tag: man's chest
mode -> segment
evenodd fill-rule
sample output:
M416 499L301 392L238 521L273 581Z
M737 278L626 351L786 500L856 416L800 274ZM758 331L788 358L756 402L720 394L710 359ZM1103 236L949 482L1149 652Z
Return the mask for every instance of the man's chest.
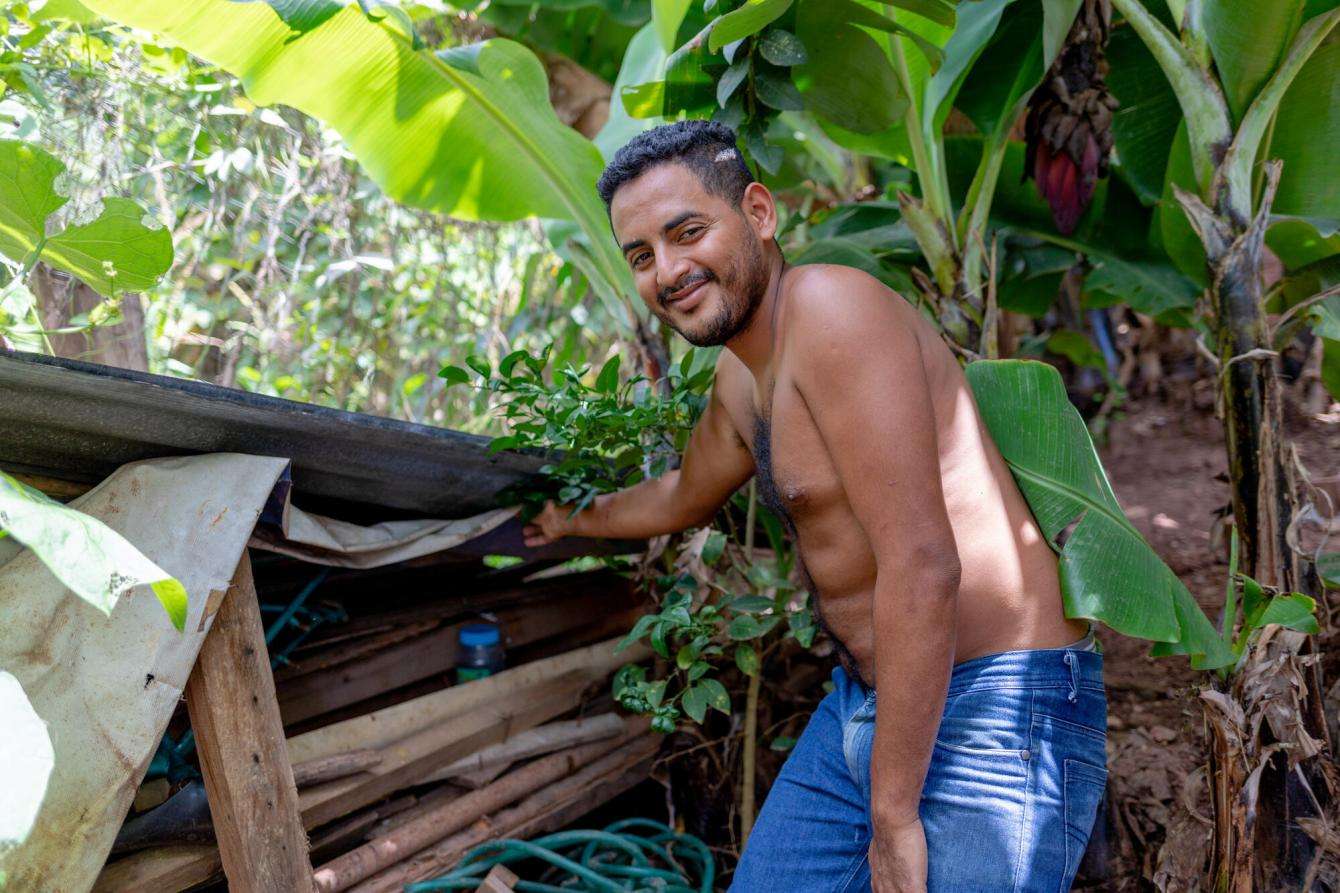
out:
M802 396L783 376L763 393L754 395L753 405L744 408L743 417L736 420L755 459L760 499L796 527L802 528L834 508L846 508L846 496L826 445Z

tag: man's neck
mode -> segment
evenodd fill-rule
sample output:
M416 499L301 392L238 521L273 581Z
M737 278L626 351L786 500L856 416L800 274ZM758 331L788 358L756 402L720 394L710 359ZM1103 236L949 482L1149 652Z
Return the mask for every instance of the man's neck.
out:
M775 241L769 241L764 248L764 261L770 271L763 297L746 326L725 344L726 348L734 353L752 373L756 381L765 379L772 362L775 345L777 314L781 299L780 283L784 268L784 259Z

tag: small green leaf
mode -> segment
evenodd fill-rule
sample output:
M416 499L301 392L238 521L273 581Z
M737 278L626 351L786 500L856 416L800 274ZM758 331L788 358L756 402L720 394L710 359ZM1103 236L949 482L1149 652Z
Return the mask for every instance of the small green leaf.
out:
M683 693L681 705L687 715L696 722L702 723L709 705L707 692L704 688L704 683L699 683L690 687Z
M466 364L487 380L491 375L491 367L487 359L472 354L466 358Z
M669 647L666 640L667 632L667 624L663 622L658 622L653 627L651 633L650 643L654 651L663 658L669 659L670 655Z
M663 679L647 685L644 691L645 699L653 710L659 708L663 702L668 680Z
M799 91L787 76L760 68L755 75L754 86L758 99L770 107L781 111L799 111L805 107L805 102Z
M1315 601L1308 596L1297 593L1292 593L1277 596L1271 599L1260 616L1258 627L1274 624L1311 634L1320 633L1320 628L1315 616Z
M637 642L660 620L659 616L654 614L647 614L639 618L632 629L615 647L615 653L623 650Z
M686 670L696 661L698 654L698 649L693 647L692 644L686 644L679 649L676 656L676 662L679 669Z
M803 64L809 59L803 43L794 33L778 28L770 28L764 34L759 43L759 51L765 60L777 66L786 67Z
M755 34L785 13L791 6L793 0L747 0L742 6L718 19L714 24L709 37L708 46L710 52L717 53L725 46Z
M731 712L731 706L729 694L723 684L714 678L703 679L696 687L704 690L709 706L729 716Z
M687 673L687 679L690 684L702 677L712 667L707 661L697 660L690 667Z
M760 665L759 654L752 646L745 644L737 645L735 653L735 660L738 667L743 673L749 676L755 676L759 671Z
M751 639L757 636L759 632L759 623L753 616L745 614L733 619L728 628L728 636L734 640L744 640Z
M174 578L165 579L150 584L152 590L167 613L172 624L180 632L184 630L189 601L187 593L181 583Z
M1321 554L1317 562L1317 572L1324 586L1333 589L1340 589L1340 551Z
M526 358L529 353L525 350L515 350L504 357L499 364L499 372L500 376L507 378L511 377L513 369L518 362Z
M616 392L618 388L618 373L620 358L617 354L606 361L597 377L595 387L598 392L608 394Z
M756 613L768 610L774 607L773 600L763 596L751 595L737 598L729 605L732 610L744 613Z
M720 107L724 108L734 92L746 78L750 67L750 60L745 58L730 66L718 81L716 91L717 100ZM686 355L680 367L689 361L690 357Z
M779 736L774 738L770 745L770 749L774 751L783 752L791 750L796 743L796 738L787 736Z
M466 370L458 366L453 365L449 365L444 367L439 371L438 376L446 381L446 386L451 386L457 384L465 383L469 381L469 375Z
M720 558L724 552L727 538L723 532L714 530L707 538L701 553L702 561L709 566L714 565Z

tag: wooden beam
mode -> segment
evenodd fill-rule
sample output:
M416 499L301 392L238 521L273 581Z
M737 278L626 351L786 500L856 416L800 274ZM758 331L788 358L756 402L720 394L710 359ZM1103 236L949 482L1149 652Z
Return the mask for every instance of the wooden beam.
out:
M639 736L567 778L539 790L513 806L500 811L374 875L350 889L350 893L399 893L407 883L431 878L454 866L468 850L488 840L506 837L525 838L566 825L647 777L662 738L653 733Z
M391 645L373 655L284 680L279 689L279 705L284 724L289 726L432 676L450 672L457 662L458 632L463 623L455 623ZM609 595L605 593L585 593L550 603L497 612L505 648L514 649L568 633L610 613ZM628 628L625 612L619 613L617 628Z
M380 747L402 739L450 717L463 716L485 706L507 703L534 686L576 670L582 672L592 681L603 679L623 664L641 662L654 654L645 643L638 643L617 654L613 650L619 639L613 638L602 642L508 669L496 675L434 692L415 699L289 738L290 757L296 761L305 761L358 748Z
M140 851L107 865L100 873L92 889L92 893L143 893L147 891L182 891L206 882L222 868L218 848L212 845L170 845Z
M187 702L225 875L232 893L267 893L278 890L301 892L312 890L312 873L295 783L280 718L249 558L244 550L232 582L202 647L186 688Z
M374 749L357 749L344 754L337 754L293 765L294 780L298 787L304 787L327 781L341 778L361 772L381 762L381 753Z
M308 827L318 826L376 801L402 788L416 784L440 767L552 719L575 706L589 681L584 674L574 671L558 678L546 681L519 695L514 702L482 706L469 714L451 719L381 748L382 762L362 774L305 789L299 796L303 820Z
M506 738L508 734L546 722L563 711L540 710L523 717L498 717L493 704L533 704L541 695L544 685L570 674L582 674L588 683L604 679L622 663L647 660L653 652L642 642L615 655L615 638L509 670L497 675L434 693L288 739L289 758L304 761L347 752L352 749L375 747L382 751L383 761L377 768L387 773L416 763L412 779L403 783L413 785L440 766ZM177 846L138 851L108 866L99 878L98 893L137 893L144 890L167 893L184 890L212 876L220 864L216 846L184 847ZM370 801L364 799L389 783L387 778L368 779L374 786L356 790L350 780L331 782L302 791L299 803L313 808L306 826L312 828ZM451 723L454 741L440 741L440 749L430 750L428 737L419 738L412 749L408 742L433 725ZM571 688L567 708L577 705L580 693ZM492 714L482 729L477 720L485 710ZM344 801L334 811L326 807L337 797ZM469 741L469 748L455 751L462 738Z
M490 785L450 801L386 835L372 840L319 867L315 874L315 887L323 893L337 893L462 829L485 815L496 811L546 786L567 777L616 749L628 737L645 732L649 724L644 717L626 724L620 722L620 729L626 736L587 743L543 757L504 775Z

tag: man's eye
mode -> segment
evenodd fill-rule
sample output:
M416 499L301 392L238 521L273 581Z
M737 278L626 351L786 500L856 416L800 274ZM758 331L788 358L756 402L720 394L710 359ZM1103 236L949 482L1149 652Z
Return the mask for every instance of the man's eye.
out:
M699 226L693 226L685 229L681 234L683 238L691 238L702 232L703 227Z
M647 252L643 252L634 256L632 262L632 266L637 267L641 266L645 260L650 259L650 254Z

